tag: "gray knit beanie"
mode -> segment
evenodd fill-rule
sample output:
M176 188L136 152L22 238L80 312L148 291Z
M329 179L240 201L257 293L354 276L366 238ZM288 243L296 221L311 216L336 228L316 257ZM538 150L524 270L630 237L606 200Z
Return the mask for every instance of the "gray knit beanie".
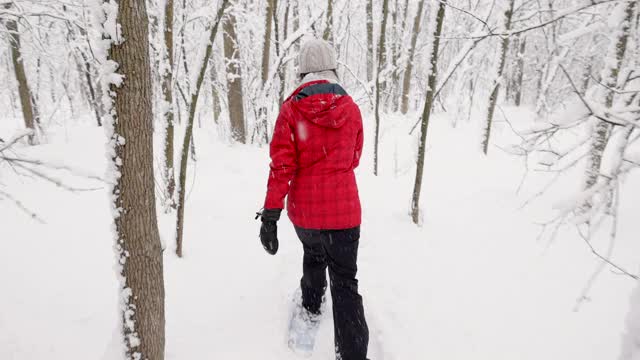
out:
M337 67L336 53L332 45L325 41L320 39L313 39L304 43L301 48L298 58L298 75L329 70L335 70Z

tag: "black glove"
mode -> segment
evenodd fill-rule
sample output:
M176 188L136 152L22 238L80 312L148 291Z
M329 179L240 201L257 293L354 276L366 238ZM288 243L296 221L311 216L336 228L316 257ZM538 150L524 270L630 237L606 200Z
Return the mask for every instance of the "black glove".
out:
M274 255L277 253L279 244L277 236L277 221L279 220L282 209L265 209L261 212L257 212L256 220L260 216L262 223L260 230L260 239L262 244L264 248L269 254Z

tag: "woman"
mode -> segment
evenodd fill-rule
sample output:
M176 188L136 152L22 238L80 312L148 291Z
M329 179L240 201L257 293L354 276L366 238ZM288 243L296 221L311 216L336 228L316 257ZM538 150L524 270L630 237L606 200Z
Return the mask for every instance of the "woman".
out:
M271 160L267 194L261 218L262 222L260 234L262 244L269 253L276 254L278 247L277 226L286 196L288 215L304 248L303 275L301 282L301 304L293 316L292 327L302 327L314 335L290 340L290 345L311 351L321 312L326 285L326 270L328 266L333 307L335 343L338 360L366 360L369 333L356 277L357 259L361 220L361 208L354 170L359 164L363 143L362 121L359 108L339 84L336 73L337 63L334 49L325 41L315 39L303 44L298 59L298 71L302 84L282 105L270 147Z

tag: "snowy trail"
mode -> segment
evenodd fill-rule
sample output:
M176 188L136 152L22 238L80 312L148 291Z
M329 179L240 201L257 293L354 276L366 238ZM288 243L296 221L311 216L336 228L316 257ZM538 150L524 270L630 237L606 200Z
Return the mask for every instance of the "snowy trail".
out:
M517 210L522 201L513 191L522 172L518 161L498 153L488 162L455 145L469 142L469 138L436 123L425 176L424 226L419 228L410 223L408 211L412 172L405 168L411 161L394 165L394 144L386 144L384 169L401 168L396 177L391 170L376 179L368 173L371 164L365 161L358 175L364 207L359 267L359 279L371 332L370 355L371 360L446 359L532 359L602 359L616 356L632 283L610 272L604 273L581 312L572 312L574 303L596 262L580 242L564 232L546 253L546 244L536 242L537 229L530 212ZM218 144L213 134L197 133L198 161L192 170L186 214L185 259L178 259L171 253L172 216L160 215L161 234L167 245L165 265L167 333L166 359L243 359L296 360L285 344L289 302L301 275L302 249L290 223L285 219L279 224L281 245L277 256L268 256L258 242L258 223L253 216L263 200L268 161L266 149ZM107 198L102 190L70 194L49 185L35 184L29 179L6 179L47 222L37 224L8 205L0 202L0 219L10 219L3 225L7 251L0 252L0 283L4 284L0 303L0 359L100 359L113 333L116 315L116 287ZM55 154L76 166L100 174L104 166L101 130L78 128L70 143L59 142L33 149L37 156ZM333 360L333 327L329 305L318 336L313 360ZM628 264L638 263L635 234L621 232L617 253ZM631 202L625 204L628 222L639 209ZM399 145L399 151L412 151L411 141ZM87 185L86 180L68 180Z
M264 164L268 164L264 151L252 149L238 159L215 156L220 151L213 151L210 155L202 154L198 162L197 177L187 210L188 225L184 236L191 240L185 243L186 254L183 260L169 258L166 269L167 288L175 290L167 295L169 309L191 304L187 309L178 309L179 313L168 313L168 338L173 339L176 334L194 331L215 340L216 346L211 346L210 342L195 345L191 339L185 339L179 344L168 344L168 349L174 345L183 349L176 358L201 356L207 354L232 358L251 358L270 355L274 359L297 359L286 347L286 332L290 297L300 282L302 249L291 224L285 219L279 223L280 250L276 256L268 256L261 247L257 237L258 222L252 218L263 197L267 166L251 176L209 176L203 172L224 168L233 173L242 174L248 171L243 164L256 162L256 155L263 158ZM360 256L361 260L360 278L371 334L371 357L375 359L394 359L385 348L383 326L393 325L391 317L384 322L378 318L392 312L389 307L395 303L395 292L406 293L411 283L401 279L400 274L404 269L395 266L398 260L394 254L385 261L380 251L390 251L394 248L392 240L371 236L374 232L363 227ZM330 359L333 355L333 323L329 304L318 336L315 355L310 359ZM247 191L235 191L232 199L215 199L215 189L247 189ZM397 279L388 283L384 294L374 291L386 277ZM205 287L202 293L193 294L193 280ZM418 296L411 305L404 308L408 315L421 301ZM230 222L227 213L242 214L241 218ZM413 266L419 266L421 252L413 255ZM250 344L242 344L242 338L251 339ZM203 224L216 224L211 228L202 228ZM204 274L197 279L192 279L194 274ZM194 314L202 309L206 309L202 315ZM416 342L421 334L412 334ZM408 333L401 336L411 338ZM210 323L201 318L211 319Z

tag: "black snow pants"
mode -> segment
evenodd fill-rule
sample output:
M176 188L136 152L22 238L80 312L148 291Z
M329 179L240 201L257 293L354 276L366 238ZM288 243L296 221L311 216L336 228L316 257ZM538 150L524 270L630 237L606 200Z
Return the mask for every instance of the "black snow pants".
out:
M327 285L326 276L326 270L328 266L330 281L330 288L333 305L334 331L337 360L366 360L369 337L368 327L365 319L362 298L358 293L357 266L357 256L360 233L360 227L342 230L310 230L296 227L296 232L304 247L303 268L303 275L301 282L303 306L309 311L316 314L320 313L322 301Z

